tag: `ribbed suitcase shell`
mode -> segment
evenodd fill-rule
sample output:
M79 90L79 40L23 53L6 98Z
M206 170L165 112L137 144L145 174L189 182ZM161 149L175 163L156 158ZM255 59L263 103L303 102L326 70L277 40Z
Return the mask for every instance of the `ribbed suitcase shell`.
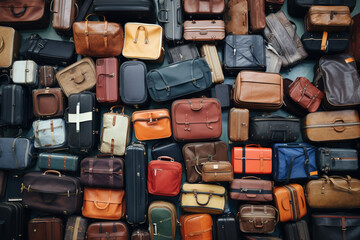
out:
M224 75L222 69L222 64L221 64L217 49L215 44L203 44L200 50L201 52L201 56L205 59L209 66L211 70L212 80L213 84L220 83L224 82Z

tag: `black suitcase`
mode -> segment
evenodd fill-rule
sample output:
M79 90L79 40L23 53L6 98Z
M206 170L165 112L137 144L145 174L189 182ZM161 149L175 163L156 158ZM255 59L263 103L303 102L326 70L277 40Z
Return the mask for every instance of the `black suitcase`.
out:
M302 221L293 222L289 222L284 225L284 230L285 240L300 240L298 239L305 240L311 240L308 228L308 226L305 220L300 220Z
M146 145L140 142L135 142L130 145L126 148L125 159L125 177L126 217L127 221L131 224L137 224L146 222L147 202L147 198L148 196L146 188L147 178L146 174L147 170L147 150Z
M160 1L159 0L158 22L162 24L163 28L164 28L165 38L169 43L174 44L178 44L182 42L183 38L183 17L182 4L181 0L164 0Z
M121 99L124 104L135 106L137 108L141 105L148 103L148 94L146 81L147 67L143 62L139 61L127 61L122 63L120 67L120 93Z
M170 63L174 63L188 60L198 58L200 57L200 55L195 43L189 43L191 44L186 44L173 47L168 49L167 54L168 52L168 62Z
M321 0L323 1L315 0L288 0L287 3L287 7L289 15L293 17L304 17L306 14L309 8L313 5L336 6L347 6L350 8L350 12L351 11L355 8L357 0Z
M161 141L159 142L158 142L153 145L151 151L152 157L155 161L158 157L163 156L168 156L172 158L177 162L183 162L183 157L182 152L178 144L178 143L171 141Z
M350 38L349 33L345 32L333 32L328 33L327 39L322 47L322 43L323 33L321 32L306 32L302 35L301 40L305 49L309 54L309 56L318 58L320 56L326 54L332 54L345 52L347 50Z
M107 20L117 22L123 23L127 22L156 23L156 12L155 5L153 0L94 0L93 4L95 13L105 15Z
M24 211L22 206L21 203L15 202L11 203L7 202L3 203L0 203L0 235L2 240L18 240L23 239L23 235L24 215Z
M217 84L211 88L211 98L215 98L219 101L222 108L226 108L231 107L231 92L232 86L231 86L227 84Z
M356 149L333 148L319 147L316 152L316 160L318 169L326 173L336 171L358 171L358 153Z
M4 125L17 126L24 128L30 126L31 120L33 115L32 106L32 102L31 95L29 89L21 85L11 84L2 86L1 107L1 118Z
M98 136L98 132L97 128L99 124L97 124L97 114L98 110L96 107L95 94L90 92L80 92L82 93L71 94L68 99L68 112L65 117L68 124L68 139L69 147L77 149L81 151L87 152L93 148L96 144Z
M0 201L4 196L6 191L7 181L7 171L5 171L1 170L0 173Z
M238 227L238 223L233 215L234 214L229 213L227 214L225 214L218 217L216 222L217 226L217 239L235 240L239 239Z

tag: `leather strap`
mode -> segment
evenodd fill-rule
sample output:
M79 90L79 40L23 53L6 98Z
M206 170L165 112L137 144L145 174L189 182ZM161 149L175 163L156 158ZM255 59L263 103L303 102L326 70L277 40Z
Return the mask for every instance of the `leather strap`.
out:
M106 20L105 16L92 13L87 16L86 15L85 22L85 40L87 48L90 49L89 36L88 24L89 20L88 18L91 16L99 16L103 18L104 24L104 35L103 40L104 38L104 45L106 49L108 45L108 22Z
M55 137L54 130L54 124L52 119L50 122L51 138L52 136L53 145L56 145Z
M325 52L327 51L328 43L327 38L328 40L328 32L324 31L323 33L321 45L321 51L325 51Z
M48 169L51 169L51 154L49 154L48 157Z
M29 72L28 65L28 60L25 60L25 77L24 75L25 79L24 80L25 84L27 84L27 76Z
M111 142L111 146L110 146L111 148L110 151L112 155L114 152L114 140L112 137Z
M112 157L109 161L109 170L111 173L109 177L110 186L114 186L114 174L113 176L114 170L114 161Z
M212 227L206 229L204 229L200 231L191 232L187 234L185 234L185 237L191 237L203 234L204 233L212 231Z
M35 122L37 123L35 124L36 128L34 132L35 137L37 142L38 142L39 146L42 147L42 146L39 136L39 123L40 121L39 120Z
M67 157L68 156L64 155L63 162L63 170L66 171L66 163Z

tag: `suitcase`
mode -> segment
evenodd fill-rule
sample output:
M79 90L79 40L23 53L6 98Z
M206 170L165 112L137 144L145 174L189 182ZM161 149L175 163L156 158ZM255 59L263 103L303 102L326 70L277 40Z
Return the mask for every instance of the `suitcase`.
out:
M32 125L35 138L34 145L35 148L43 149L63 147L67 145L67 141L66 124L64 119L60 118L55 118L57 119L41 120L34 121Z
M146 81L147 67L143 62L139 61L127 61L122 63L120 69L120 93L121 99L124 104L133 106L137 108L142 105L145 105L148 101L147 83Z
M303 138L309 141L313 142L336 141L345 140L356 139L360 137L360 120L359 115L357 110L343 110L339 111L334 111L310 113L304 118L302 122L302 126Z
M2 238L2 239L7 240L19 240L23 239L24 231L24 210L21 204L22 203L14 202L3 202L1 203L0 204L0 219L1 225L0 230Z
M226 108L231 106L231 94L232 86L231 86L227 84L216 84L215 86L211 88L211 93L210 97L212 98L216 98L219 101L222 108Z
M106 222L95 222L90 224L87 229L87 239L90 240L108 239L121 240L128 240L129 238L129 230L127 224L124 223L119 221L110 221Z
M21 41L20 34L14 29L10 27L2 27L4 26L0 27L0 34L2 37L3 44L2 45L0 55L0 67L3 68L10 68L15 60L17 59Z
M298 184L290 184L288 185L279 186L274 188L274 197L275 205L278 209L281 222L294 221L298 221L306 215L307 211L305 199L304 191L302 186Z
M312 5L331 6L348 6L352 12L356 5L357 0L336 0L328 1L308 0L288 0L287 9L289 14L293 17L304 17L308 10Z
M46 170L51 170L49 169L61 171L77 173L79 168L80 160L79 156L73 155L66 153L52 153L41 152L38 156L38 167L41 169Z
M224 39L225 37L225 24L223 20L188 20L184 22L184 39L188 41L201 41L199 42L206 41L219 41Z
M60 218L52 217L42 217L40 218L35 218L31 219L28 223L28 239L31 240L50 240L48 239L55 240L63 240L64 233L63 224L62 220Z
M201 57L200 56L200 55L197 48L195 43L191 43L187 44L180 45L173 47L169 47L167 52L168 56L168 60L169 64L179 62L193 59Z
M96 144L96 140L98 136L97 123L97 113L98 109L96 108L95 99L95 94L88 92L81 92L83 93L72 94L69 96L68 101L69 108L67 116L68 130L68 142L70 147L79 149L86 152L90 151Z
M75 20L75 19L79 13L79 7L77 1L78 0L53 0L50 10L53 14L52 15L52 26L55 31L59 33L64 32L68 32L70 31Z
M171 141L162 141L154 144L151 149L152 158L155 159L156 159L161 156L167 156L172 158L177 162L183 162L183 157L182 152L178 144L178 143Z
M301 40L304 47L307 52L312 54L310 56L317 56L327 54L332 54L344 52L347 50L349 43L350 37L349 33L345 32L336 32L332 33L322 32L324 33L318 32L307 32L302 35Z
M244 147L233 147L231 154L231 162L234 169L234 173L249 174L271 174L272 170L272 148L264 148L259 145L255 144L251 144Z
M166 0L164 1L159 1L159 9L157 15L157 19L159 23L163 25L164 31L164 35L169 44L178 44L182 42L183 36L183 19L182 0Z
M235 216L231 213L226 213L228 214L221 215L216 219L217 239L236 240L240 239L239 238L239 233L237 223Z
M350 37L349 50L350 54L354 57L355 60L358 64L360 61L360 40L359 42L360 36L360 30L359 32L360 24L360 14L356 14L352 19L353 23L350 30Z
M248 140L249 132L249 110L247 109L235 108L231 108L229 112L228 121L228 134L230 141L236 142L239 141L246 141Z
M38 66L34 61L30 60L18 60L13 63L12 69L10 73L10 77L12 78L13 83L18 84L23 84L28 85L32 87L37 87L38 83Z
M131 235L131 240L150 240L150 235L149 231L141 228L138 228L134 230L133 231Z
M33 108L34 116L36 117L45 118L49 118L62 117L64 113L65 105L65 101L61 88L47 88L45 89L38 89L33 91L32 100L33 98Z
M39 67L39 78L40 86L45 87L43 88L50 87L54 87L57 83L55 76L57 68L52 66L46 65Z
M195 236L200 239L205 240L212 240L213 230L213 221L210 215L208 214L184 214L179 217L180 226L180 233L183 240L191 240Z
M97 77L96 86L96 98L99 103L104 103L113 104L118 103L120 99L119 96L119 73L118 75L119 67L119 62L117 58L113 57L107 58L98 58L96 61L96 79Z
M176 208L174 204L169 202L161 201L153 201L149 206L148 211L149 221L150 235L152 240L160 240L164 238L169 239L175 240L176 228L178 222Z
M81 216L72 215L74 216L70 216L67 220L65 230L65 235L64 240L85 240L86 238L86 232L88 224L88 219L85 218Z
M209 66L211 71L212 80L213 84L221 83L224 82L224 75L222 69L222 64L221 64L216 45L212 44L203 44L200 49L201 53L201 57L205 59Z
M1 200L4 196L6 191L7 183L7 172L2 170L0 172L0 198Z
M0 160L0 169L20 169L20 170L31 167L33 165L35 157L35 152L33 140L25 138L7 138L1 137L0 140L1 151Z
M318 169L322 171L326 174L331 171L358 171L358 151L355 149L332 148L321 147L317 149L316 156L317 165Z
M240 179L235 179L231 182L230 189L230 198L235 200L250 201L255 201L264 202L273 200L273 181L263 180L257 177L251 176L247 176Z
M225 1L223 0L211 1L191 0L183 0L184 10L185 13L192 16L196 17L200 17L203 15L211 15L206 17L213 17L214 15L218 15L223 13L225 9Z
M290 222L285 224L284 227L285 239L292 240L300 239L305 240L309 240L311 239L310 236L307 223L305 220L299 220L301 221L294 222Z
M147 202L148 196L146 187L147 179L146 175L147 167L147 146L140 142L135 142L130 145L126 148L125 161L126 168L125 169L125 188L126 196L126 220L131 224L135 224L144 223L146 220Z
M244 34L248 34L248 1L246 0L232 0L227 3L227 6L224 17L226 33L229 35L232 34L237 35Z
M265 12L268 13L274 13L280 10L283 5L285 2L285 0L265 0Z
M262 32L264 29L266 24L265 15L265 0L250 0L249 2L248 0L249 19L251 32L254 33Z
M289 79L285 78L284 80L283 78L283 104L282 109L291 114L300 118L301 118L307 115L308 113L305 109L301 108L298 104L293 101L289 95L289 87L293 81Z
M209 182L232 182L234 178L233 169L233 168L230 162L226 161L221 161L219 162L207 162L203 163L201 171L202 181L206 183Z
M266 67L266 72L275 73L280 73L280 72L282 65L282 59L275 49L268 44L265 45Z

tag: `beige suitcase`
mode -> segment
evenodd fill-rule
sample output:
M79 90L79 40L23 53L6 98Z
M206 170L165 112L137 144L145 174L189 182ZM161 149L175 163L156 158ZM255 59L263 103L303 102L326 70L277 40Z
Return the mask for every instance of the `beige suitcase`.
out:
M224 82L224 75L222 70L222 66L220 61L216 46L213 44L203 44L201 48L201 55L207 62L211 70L212 80L213 83L215 84Z
M10 27L6 27L0 26L0 68L10 68L15 60L17 59L20 46L20 37L19 33L12 28Z

